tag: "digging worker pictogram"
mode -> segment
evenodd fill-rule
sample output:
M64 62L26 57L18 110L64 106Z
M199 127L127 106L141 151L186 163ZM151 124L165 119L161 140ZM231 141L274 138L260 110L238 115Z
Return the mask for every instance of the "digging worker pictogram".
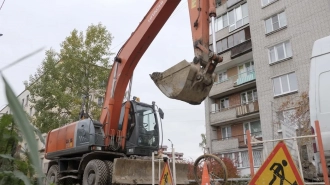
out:
M280 180L280 185L283 185L284 181L284 180L288 182L289 184L293 185L297 185L297 182L296 181L292 183L288 181L285 177L284 171L284 167L288 166L287 165L287 161L286 160L282 160L282 164L278 163L274 163L270 168L271 172L273 169L274 173L273 171L273 177L269 184L269 185L273 185L277 178L281 179Z

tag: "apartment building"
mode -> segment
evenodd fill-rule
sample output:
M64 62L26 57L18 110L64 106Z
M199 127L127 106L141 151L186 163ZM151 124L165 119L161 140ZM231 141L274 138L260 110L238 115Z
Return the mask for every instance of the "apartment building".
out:
M205 102L206 118L207 127L206 125L207 144L211 152L232 159L235 165L239 168L242 176L249 173L249 164L247 146L246 130L250 130L255 139L262 140L262 134L261 125L258 102L258 94L256 81L255 64L252 51L252 43L249 19L249 4L245 1L223 1L217 1L216 38L217 53L223 57L223 62L219 64L216 68L217 77L208 97ZM256 167L260 166L262 159L262 145L257 145L253 147L255 159L254 163ZM212 42L210 48L212 50L213 44Z
M253 57L255 61L257 79L256 79L259 98L259 102L261 126L263 133L263 138L267 140L277 138L282 136L282 132L281 125L274 124L274 120L279 119L283 121L293 110L278 110L282 103L290 98L299 96L301 93L309 91L309 82L310 60L312 53L312 47L315 40L330 35L330 0L317 0L313 1L303 0L248 0L251 34L253 50ZM269 152L273 147L273 143L269 143L264 146ZM308 160L312 161L313 152L308 153ZM312 145L300 146L312 149Z
M330 35L330 0L318 0L314 1L300 0L216 0L217 10L217 16L215 28L216 43L210 43L210 49L213 50L213 44L217 45L217 53L223 56L223 62L217 65L216 70L217 78L205 103L205 109L207 144L211 152L233 159L242 175L249 174L249 166L246 142L246 130L250 130L253 138L257 140L268 140L282 137L281 125L275 125L275 119L283 118L285 111L279 111L278 108L287 97L296 96L303 92L308 90L309 64L313 42L319 38ZM254 166L257 170L274 145L273 143L253 145Z

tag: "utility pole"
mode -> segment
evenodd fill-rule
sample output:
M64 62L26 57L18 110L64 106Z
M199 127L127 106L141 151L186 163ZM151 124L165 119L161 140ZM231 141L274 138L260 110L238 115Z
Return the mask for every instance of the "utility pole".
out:
M173 170L173 177L174 185L176 185L176 175L175 160L175 152L172 141L169 139L168 139L171 143L172 152L172 156Z

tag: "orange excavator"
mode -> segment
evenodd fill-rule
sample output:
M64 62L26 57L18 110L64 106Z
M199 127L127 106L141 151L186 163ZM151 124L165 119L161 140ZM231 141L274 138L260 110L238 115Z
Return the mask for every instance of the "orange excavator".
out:
M42 168L46 174L46 184L70 184L79 182L84 185L127 184L151 184L151 163L149 159L152 153L159 150L159 120L163 119L164 113L155 103L149 104L139 102L137 97L123 103L125 92L132 76L135 68L144 53L180 2L180 0L156 0L146 15L115 57L114 62L108 81L101 116L99 122L88 117L50 131L46 141L45 158L50 161ZM217 64L222 61L221 57L209 49L209 23L212 22L213 42L215 44L214 21L216 15L215 0L188 0L191 27L195 57L190 63L184 60L165 71L152 73L150 76L157 86L167 97L183 101L193 105L198 105L207 97L214 81L214 70ZM176 168L177 176L177 184L187 184L187 166L178 164ZM216 51L216 45L213 43L213 51Z

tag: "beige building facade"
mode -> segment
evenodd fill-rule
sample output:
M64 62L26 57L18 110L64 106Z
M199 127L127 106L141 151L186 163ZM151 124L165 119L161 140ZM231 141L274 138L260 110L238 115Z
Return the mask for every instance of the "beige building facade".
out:
M294 97L308 91L310 59L312 51L312 46L314 41L330 34L330 0L324 0L310 1L306 0L217 0L216 39L217 53L223 56L223 62L217 65L216 70L217 77L209 95L205 101L205 110L207 145L211 152L221 156L231 158L243 176L249 174L249 166L246 142L246 130L250 130L254 139L259 140L269 140L283 137L281 124L274 124L279 119L283 119L286 111L279 111L280 104L290 97ZM257 170L265 158L274 147L273 143L253 145L254 166ZM308 154L308 158L312 161L312 154ZM213 43L209 43L212 51Z

